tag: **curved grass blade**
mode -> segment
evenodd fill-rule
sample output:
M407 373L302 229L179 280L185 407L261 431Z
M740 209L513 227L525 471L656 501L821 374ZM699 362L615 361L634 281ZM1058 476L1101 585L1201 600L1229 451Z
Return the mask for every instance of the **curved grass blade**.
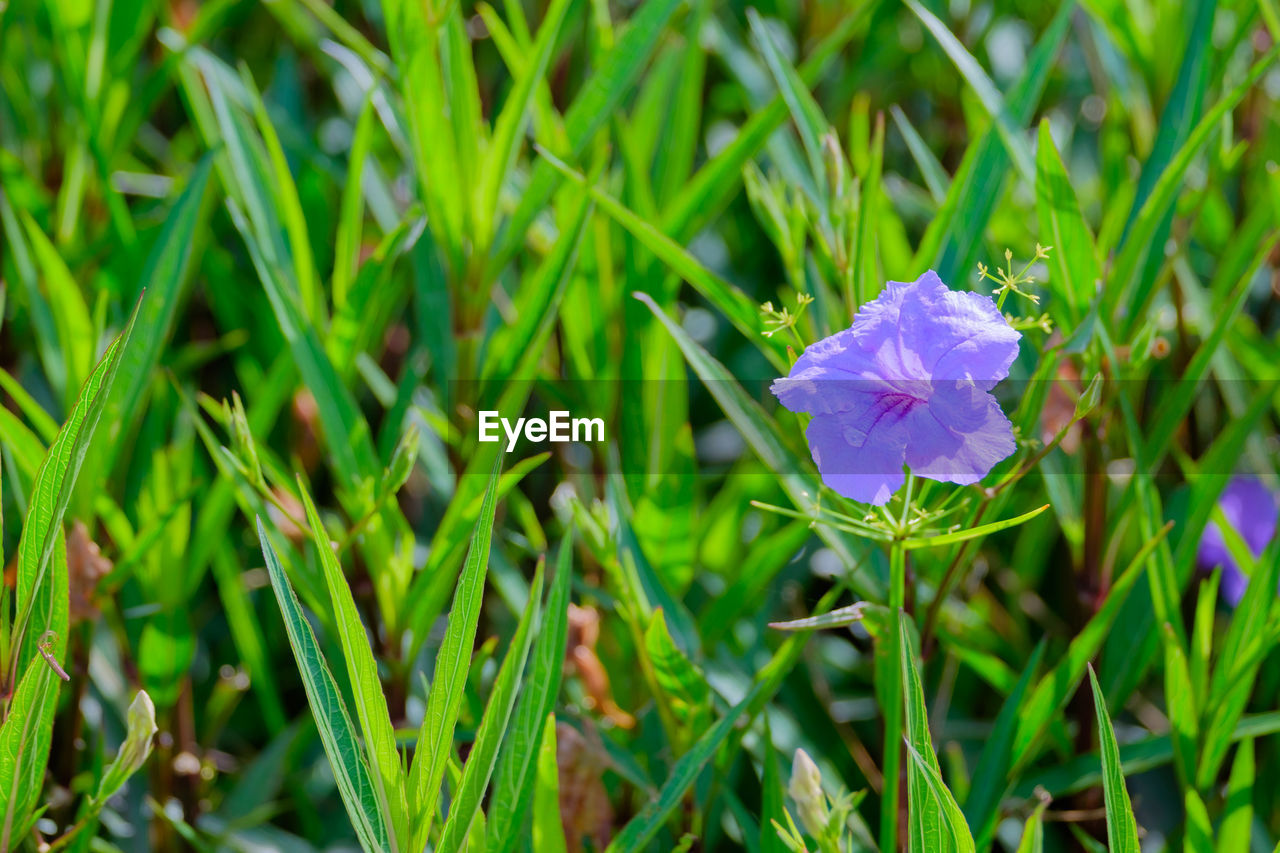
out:
M256 520L259 539L271 582L323 744L342 798L365 853L383 853L389 849L387 833L378 810L378 797L370 771L360 753L360 746L340 692L264 527L260 518Z
M29 637L35 606L45 581L50 560L73 489L120 366L122 353L128 342L140 310L136 307L124 329L108 348L82 389L70 417L49 449L32 485L31 503L19 547L16 607L17 617L13 625L9 654L18 656L4 662L11 685L35 649ZM48 627L37 624L36 629L43 630Z
M1088 668L1099 728L1103 774L1103 783L1109 848L1112 853L1140 853L1137 827L1122 771L1119 750L1103 696L1091 665Z

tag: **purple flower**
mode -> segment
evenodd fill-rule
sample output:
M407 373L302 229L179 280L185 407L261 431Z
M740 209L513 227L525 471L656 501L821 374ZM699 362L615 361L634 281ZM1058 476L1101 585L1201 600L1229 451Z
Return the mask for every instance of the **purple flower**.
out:
M1011 328L987 295L951 291L931 270L912 283L890 282L878 298L860 308L852 327L807 347L786 378L775 380L771 390L788 410L812 414L806 437L824 483L851 499L883 506L904 481L903 462L918 476L961 484L976 483L1015 449L1011 426L989 390L1005 377L1018 352L1019 333Z
M1227 520L1243 540L1255 557L1263 552L1275 534L1278 507L1276 495L1257 479L1239 476L1232 478L1219 499L1219 504ZM1217 522L1211 522L1206 526L1197 550L1197 562L1204 569L1209 570L1222 565L1221 590L1223 596L1233 607L1240 602L1249 580L1232 557Z

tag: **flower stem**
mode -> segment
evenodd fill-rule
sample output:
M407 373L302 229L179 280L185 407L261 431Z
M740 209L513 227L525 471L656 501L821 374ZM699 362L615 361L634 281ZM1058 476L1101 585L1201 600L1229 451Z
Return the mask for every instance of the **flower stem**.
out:
M887 659L881 673L888 681L884 696L885 706L882 710L885 722L885 734L883 756L883 782L881 808L880 849L884 851L897 851L900 799L900 773L902 753L902 725L903 701L901 660L903 651L898 630L888 632ZM890 544L890 567L889 610L891 615L901 612L905 605L905 549L900 539ZM904 504L904 518L909 505L912 480L909 478L907 499Z
M899 522L900 534L905 537L910 515L910 507L913 495L914 485L914 476L912 471L908 467L907 474L906 484L903 501L902 514Z

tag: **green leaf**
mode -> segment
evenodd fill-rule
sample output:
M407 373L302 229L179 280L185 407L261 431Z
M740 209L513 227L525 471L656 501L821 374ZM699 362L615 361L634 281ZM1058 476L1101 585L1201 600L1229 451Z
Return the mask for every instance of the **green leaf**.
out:
M139 421L141 404L164 347L170 339L184 288L190 276L201 212L212 167L212 155L205 155L196 166L183 191L173 205L140 276L141 294L136 327L121 355L120 370L130 380L114 388L107 401L106 421L111 427L111 437L119 437L128 424ZM103 442L103 449L111 459L117 458L121 450L118 441ZM112 465L102 465L103 474L110 474Z
M1253 796L1255 784L1255 761L1254 742L1252 738L1247 738L1239 742L1227 786L1222 818L1217 839L1216 853L1229 853L1250 849L1254 814L1253 805Z
M1079 321L1099 282L1100 270L1093 236L1081 212L1067 172L1053 143L1049 122L1046 117L1040 123L1036 156L1036 197L1041 241L1052 247L1048 260L1050 275L1049 283L1055 295L1064 301L1068 309L1061 317L1073 323Z
M532 837L534 850L547 853L567 853L567 846L561 818L557 755L556 723L554 714L548 714L542 728L541 743L537 752L536 775L533 797L533 817ZM513 836L510 843L517 841Z
M1203 117L1162 172L1133 222L1117 258L1111 278L1112 286L1107 290L1110 306L1122 305L1126 308L1120 339L1127 341L1144 313L1143 309L1154 285L1154 275L1138 281L1138 269L1161 224L1184 186L1184 177L1193 160L1216 130L1220 129L1222 121L1254 87L1280 55L1280 47L1274 47L1253 65L1245 79L1229 91Z
M406 850L409 839L409 823L404 774L386 701L369 638L324 525L300 475L297 484L334 612L334 618L353 693L366 756L377 795L378 811L394 850Z
M1016 119L993 82L975 59L940 20L915 0L906 0L907 4L932 34L978 97L980 102L990 117L1014 164L1028 183L1035 183L1035 169L1029 148L1022 135L1021 120Z
M480 245L488 245L499 207L499 196L508 174L513 167L520 149L529 111L538 85L542 82L564 23L572 0L552 0L547 9L532 49L532 55L516 78L496 122L479 182L477 213L482 224L477 228Z
M361 754L360 745L340 692L264 527L258 518L257 531L274 593L284 621L290 645L301 674L311 708L342 799L365 853L379 853L389 850L386 829L378 810L378 795L372 775Z
M674 739L677 754L684 750L687 735L695 735L704 730L709 720L711 690L705 676L689 659L684 652L673 640L668 630L663 608L655 609L644 635L643 653L652 669L658 692L657 699L665 710L671 714L677 733Z
M608 120L651 56L665 27L682 0L652 0L641 5L628 23L626 30L589 77L587 83L566 112L564 121L568 147L564 154L573 160L583 153L597 132ZM508 220L505 236L489 265L490 270L500 270L522 245L528 231L535 218L547 204L559 183L559 175L548 163L539 162L535 167L519 204Z
M1098 685L1091 664L1088 669L1099 728L1108 842L1111 853L1140 853L1137 826L1126 787L1118 747L1103 695Z
M906 539L901 542L905 550L912 550L921 548L948 545L984 536L1019 525L1039 515L1049 508L1051 504L1045 504L1035 509L1016 517L971 528L933 536Z
M0 728L0 851L15 849L31 818L31 813L43 787L50 747L54 715L61 683L50 664L40 654L32 654L8 706L8 714ZM59 662L65 652L68 593L65 538L58 526L54 562L53 600L62 603L54 609L47 627L55 633L46 651Z
M1039 681L1020 719L1014 747L1015 767L1026 766L1035 756L1032 749L1052 720L1074 693L1084 671L1103 644L1122 605L1146 566L1147 559L1163 539L1172 525L1166 525L1158 536L1147 541L1113 583L1104 602L1082 630L1073 638L1063 659Z
M357 121L349 154L347 174L340 203L338 223L334 243L334 262L331 287L334 310L339 312L346 304L350 287L359 270L364 210L364 185L365 167L372 141L374 122L373 92L364 99Z
M751 691L711 728L707 730L689 751L678 760L655 798L649 801L609 844L604 853L636 853L649 849L648 845L671 814L680 804L704 766L725 740L741 715L764 691L764 682L758 682Z
M69 404L72 389L84 381L90 370L96 337L83 294L58 250L31 216L24 211L19 211L43 280L45 293L40 295L47 303L52 314L63 359L62 369L66 383L64 395ZM33 302L37 295L32 294Z
M1043 657L1045 644L1042 640L1033 652L1016 684L1003 703L980 755L969 793L965 800L964 809L968 823L977 830L977 847L986 850L994 836L998 821L1000 800L1010 785L1009 771L1014 759L1013 746L1028 689Z
M747 16L753 38L792 116L809 160L809 165L820 194L826 195L826 172L823 161L822 138L831 131L827 119L801 79L797 71L782 54L756 9L748 8Z
M479 726L473 746L467 757L459 787L451 802L437 850L447 853L458 853L465 848L498 757L498 749L508 729L519 683L525 667L532 639L534 625L538 618L543 588L545 562L540 560L530 589L526 607L494 683L494 687Z
M542 157L558 170L587 189L602 211L612 217L682 278L687 281L724 314L747 339L758 346L779 369L785 369L785 356L780 342L775 344L762 336L763 328L757 306L739 289L705 268L691 253L599 188L589 184L586 178L546 151L541 149Z
M973 853L975 845L967 823L954 797L944 784L930 735L924 695L905 615L900 610L896 617L906 728L904 737L911 760L908 775L909 814L908 818L909 848L913 853Z
M1016 853L1043 853L1044 846L1043 815L1048 804L1047 800L1042 800L1025 822L1023 834Z
M12 684L34 654L35 632L47 628L48 613L37 608L37 601L50 604L44 585L52 552L61 535L61 525L75 484L119 369L122 353L128 342L138 315L137 308L119 336L113 341L84 385L70 417L59 432L38 471L32 488L31 503L19 546L16 615L8 648L11 659L3 662Z
M1185 788L1184 803L1186 815L1186 825L1184 841L1184 853L1199 853L1211 850L1213 846L1213 834L1212 825L1205 804L1194 788ZM1243 848L1236 849L1248 850L1248 844Z
M426 711L417 740L417 747L410 770L408 795L411 814L415 815L412 850L425 848L434 818L446 767L453 748L453 736L465 688L485 587L502 460L499 454L490 474L478 520L464 566L459 577L444 639L438 652Z
M953 281L971 269L993 211L999 203L1010 157L1001 139L998 127L993 127L971 143L953 179L945 201L931 222L919 246L913 267L921 267L932 264L943 281ZM1025 70L1005 102L1014 123L1021 124L1030 121L1071 22L1072 4L1063 4L1028 58Z
M1164 637L1165 661L1165 692L1167 708L1175 754L1175 764L1180 782L1185 787L1193 787L1196 776L1196 760L1199 731L1199 716L1186 657L1171 626L1165 624Z
M554 577L533 653L532 670L522 690L493 785L488 814L488 853L509 853L519 839L519 830L532 797L538 797L541 755L548 718L554 745L554 723L552 713L560 689L568 630L568 614L572 575L572 529L566 532L560 545ZM535 828L539 818L535 805ZM554 769L554 747L551 761Z

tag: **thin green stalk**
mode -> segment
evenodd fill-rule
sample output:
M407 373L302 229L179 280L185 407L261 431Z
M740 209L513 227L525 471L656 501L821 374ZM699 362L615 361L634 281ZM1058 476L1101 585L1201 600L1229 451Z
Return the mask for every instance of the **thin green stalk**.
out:
M882 695L887 697L884 709L885 729L883 768L884 776L881 805L880 848L885 851L897 851L902 733L902 710L901 667L892 664L883 671L890 683ZM899 611L905 607L905 549L899 539L890 544L890 574L889 605L891 614ZM890 663L901 661L901 641L897 631L889 631L888 642ZM909 509L910 497L909 491L904 507L904 516ZM908 490L912 481L908 479Z

